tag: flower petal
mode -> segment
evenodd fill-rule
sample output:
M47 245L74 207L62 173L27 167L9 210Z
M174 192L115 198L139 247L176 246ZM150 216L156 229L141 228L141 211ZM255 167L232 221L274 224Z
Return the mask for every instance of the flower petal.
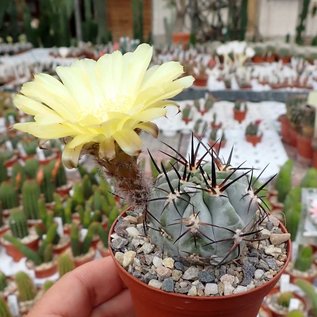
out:
M74 148L70 148L68 144L66 144L63 151L62 155L62 159L63 163L66 168L71 169L77 167L79 159L79 158L83 145L78 146Z
M138 154L141 150L142 143L140 138L138 134L135 131L131 130L123 130L116 132L113 136L113 137L123 151L129 155L133 156Z

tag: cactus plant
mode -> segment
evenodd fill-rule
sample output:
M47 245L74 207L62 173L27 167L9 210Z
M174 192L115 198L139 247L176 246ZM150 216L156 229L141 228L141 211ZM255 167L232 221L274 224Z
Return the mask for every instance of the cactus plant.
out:
M45 239L42 242L38 250L34 251L28 247L21 243L21 241L12 236L6 235L4 236L5 240L9 241L11 243L29 260L35 265L38 266L42 264L42 263L46 263L52 261L53 257L53 250L52 245L57 234L57 226L54 222L50 227L47 232Z
M7 286L7 279L5 274L1 271L0 272L0 293L4 291Z
M55 184L54 179L52 174L53 170L53 166L52 164L48 164L38 171L37 178L38 181L41 187L41 192L44 194L45 200L48 203L53 201L54 197L53 197L55 190Z
M281 168L276 178L275 187L278 192L278 201L280 202L284 202L286 197L292 186L292 172L294 164L295 163L291 160L287 160Z
M86 235L83 241L80 240L80 234L78 225L74 223L72 224L70 236L71 236L71 248L73 256L75 257L86 254L89 250L91 246L92 241L95 234L97 233L98 223L94 222L95 223L91 223L89 227Z
M89 197L93 194L92 185L91 181L88 175L86 173L82 179L82 185L83 195L85 199L89 199Z
M24 272L20 272L16 273L15 277L15 281L17 286L19 299L21 302L34 300L37 293L36 288L30 276Z
M40 196L40 188L36 181L37 180L26 180L23 185L22 190L22 201L23 209L25 214L28 219L38 219L39 217L39 201L38 203Z
M301 288L301 289L309 300L311 305L311 308L312 316L317 316L317 293L315 288L312 284L305 280L299 279L295 282L297 286Z
M0 157L0 183L2 183L2 182L7 180L8 178L7 167L6 169L5 163L7 159L6 155L3 155L1 152Z
M286 316L287 317L305 317L304 313L302 311L298 310L293 310L289 312L288 312Z
M12 211L10 216L9 219L9 225L12 235L17 238L22 239L27 236L28 236L29 233L28 228L27 219L25 215L20 209L17 209Z
M302 189L303 188L317 188L317 169L313 168L309 168L303 178L300 185Z
M71 257L67 254L64 254L58 257L57 263L59 275L61 277L67 273L71 271L75 268L75 265Z
M39 164L38 160L34 159L28 159L25 163L23 170L24 169L25 176L30 179L36 179L36 176L39 168Z
M0 317L12 317L12 314L11 314L9 309L4 298L0 297Z
M11 183L7 182L3 182L0 186L0 200L3 209L11 209L19 206L19 202L18 198L17 193L14 187Z
M181 167L177 170L173 164L171 171L167 171L163 164L159 169L160 173L151 192L146 214L149 235L152 242L167 252L170 256L180 256L188 259L188 254L195 254L200 259L204 259L210 263L217 264L225 263L237 257L244 245L243 240L246 234L249 238L256 232L257 224L267 215L261 198L257 195L267 183L263 184L260 188L253 188L253 170L240 171L240 167L236 169L230 166L232 152L227 163L223 163L216 154L208 151L202 159L197 159L198 150L194 148L192 137L192 145L191 156L189 160L179 154L177 161ZM211 164L203 164L202 160L209 153L211 157ZM257 210L261 211L259 220L256 215ZM251 174L251 179L246 175ZM221 208L222 212L216 212Z
M12 168L12 174L11 176L12 182L15 188L18 192L20 192L25 179L25 174L24 169L19 162L18 162L14 164Z
M285 199L284 204L285 221L288 232L291 234L291 241L295 241L297 233L299 223L301 215L301 211L302 207L301 202L301 188L299 187L295 187L290 190Z
M43 289L45 293L48 289L49 289L54 285L54 281L48 280L46 280L43 285Z
M283 307L288 308L290 303L290 301L293 297L293 293L291 292L283 292L279 294L277 298L277 304Z
M55 186L58 187L56 188L61 187L67 184L67 179L65 167L63 165L61 161L61 159L56 160L52 173L54 179L55 177Z
M0 230L2 226L3 227L4 226L3 211L2 204L0 201Z
M295 269L302 272L306 272L311 268L313 261L313 251L311 246L308 246L300 245L298 249L298 253L295 260L294 265L294 269Z

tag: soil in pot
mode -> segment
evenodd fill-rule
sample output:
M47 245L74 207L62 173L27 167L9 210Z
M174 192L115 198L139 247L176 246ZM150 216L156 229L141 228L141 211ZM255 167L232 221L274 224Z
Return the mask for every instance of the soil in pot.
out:
M126 224L123 216L112 226L109 243L116 251L111 250L111 255L115 261L120 276L131 292L137 317L180 317L187 316L208 317L212 316L219 317L255 317L259 311L263 298L274 286L288 263L290 256L290 241L276 245L270 244L263 247L261 255L264 259L259 260L259 253L254 258L254 263L251 259L256 252L252 247L245 263L233 262L229 265L222 265L218 267L207 265L193 265L162 254L144 235L142 222L136 225ZM265 223L265 226L276 226L276 233L280 235L286 232L285 228L279 223L275 217L270 216ZM130 234L124 237L118 235L123 229ZM136 229L140 234L136 236Z
M286 271L290 276L290 279L291 283L295 283L296 279L303 279L311 283L313 283L317 276L317 266L314 262L311 266L310 269L305 272L298 270L294 269L293 264L294 263L290 263L287 268Z
M55 260L53 260L53 261L45 263L40 264L42 265L35 266L31 261L27 261L26 264L29 269L33 270L36 278L40 279L47 278L57 273L57 265Z

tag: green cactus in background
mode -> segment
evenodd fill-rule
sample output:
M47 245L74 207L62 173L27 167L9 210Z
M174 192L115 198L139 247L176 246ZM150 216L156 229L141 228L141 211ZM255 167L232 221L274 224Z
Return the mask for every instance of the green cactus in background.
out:
M293 310L289 312L288 312L286 316L287 317L305 317L304 313L302 311L298 310Z
M36 151L38 144L38 142L34 140L30 141L31 140L20 142L24 150L26 155L30 156L32 155L36 155Z
M291 292L283 292L278 295L277 300L278 305L279 305L283 307L288 308L290 303L290 301L293 297L293 293Z
M300 288L305 294L308 299L309 299L312 309L313 316L317 316L317 293L315 289L314 285L305 280L299 279L294 283Z
M53 170L53 178L55 178L55 184L57 188L60 187L61 187L67 184L67 179L66 172L65 168L60 159L58 160L56 160Z
M18 162L14 164L12 168L12 173L11 177L13 185L17 191L17 192L21 192L21 189L25 179L25 174L24 169L19 162Z
M111 225L109 225L109 222L106 230L105 230L100 223L98 227L97 226L97 231L101 241L104 247L104 248L108 248L108 240L109 232Z
M81 184L78 183L74 185L73 190L73 196L72 196L75 206L82 205L86 204L85 203L85 199L84 197L83 186L82 188Z
M294 264L294 269L295 269L302 272L306 272L311 268L313 261L313 251L311 246L308 246L300 245L298 249L298 251Z
M92 185L91 181L88 175L86 173L82 179L82 183L83 195L85 199L85 200L90 198L89 197L93 194Z
M22 201L23 209L27 218L30 219L39 219L39 202L38 202L40 198L40 188L36 181L34 180L26 180L23 185L22 190Z
M9 225L12 235L17 238L22 239L27 236L28 236L29 233L28 228L27 219L25 215L21 210L17 209L12 211L10 216L9 219Z
M302 189L303 188L317 188L317 169L313 168L309 168L303 178L300 185Z
M204 105L204 110L207 112L213 108L215 102L215 98L210 94L209 94L206 99Z
M53 201L54 197L54 193L56 188L52 173L53 171L53 167L52 163L47 165L42 168L44 169L39 170L38 177L40 184L41 188L41 192L44 194L45 200L48 203Z
M82 179L85 175L88 175L90 179L92 185L98 185L98 181L97 179L98 173L98 169L96 168L93 169L89 172L84 166L80 165L78 167L78 171Z
M297 233L299 222L300 220L302 207L301 202L301 188L299 187L294 187L288 193L284 202L284 207L285 221L287 230L291 235L291 241L295 241Z
M58 257L57 263L59 275L61 277L67 273L73 270L75 267L74 261L72 259L68 254L63 254Z
M7 180L8 178L7 167L6 169L5 162L7 161L7 157L1 153L0 156L0 183L2 183L2 182Z
M54 222L48 229L45 239L42 242L38 250L35 251L24 245L20 240L6 234L3 238L13 244L19 251L37 266L43 264L41 263L46 263L52 261L53 257L53 247L52 245L56 237L57 233L57 226Z
M132 4L133 22L133 35L134 39L136 39L140 40L141 44L143 41L143 0L132 0Z
M91 223L89 227L86 235L83 241L80 240L80 234L78 225L73 223L71 229L70 238L71 236L71 247L72 253L74 257L86 254L89 250L91 246L91 244L95 234L97 233L98 227L98 223L93 222L95 223Z
M15 280L17 287L19 300L22 302L26 301L30 301L34 299L37 293L36 288L30 276L24 272L17 272L15 276Z
M11 209L19 206L19 201L17 193L14 187L11 183L7 182L3 182L0 186L0 201L2 205L3 209Z
M276 178L275 187L278 192L278 201L280 202L284 202L286 197L292 186L292 174L294 163L292 160L287 160L281 168Z
M48 280L46 280L43 285L43 288L44 292L45 292L51 288L54 284L54 281Z
M7 286L7 279L5 275L1 270L0 273L0 293L4 291Z
M177 160L177 164L172 165L171 170L167 171L163 164L158 169L160 173L153 186L145 215L148 231L151 241L172 256L179 256L192 261L198 260L217 265L231 261L239 255L244 245L243 238L246 234L250 240L255 233L258 225L267 215L265 208L258 193L266 186L267 182L257 189L253 187L253 169L240 170L241 166L234 168L230 165L233 149L227 162L223 163L215 153L207 149L205 154L202 158L198 159L197 155L201 142L195 149L193 137L189 160L174 150L178 157L170 156ZM210 155L211 163L201 163ZM196 258L187 255L196 254ZM261 214L256 215L259 209Z
M25 176L30 179L35 179L38 171L39 169L39 164L38 160L34 159L30 159L26 161L23 169L24 169Z
M0 201L0 228L4 225L3 212L2 204Z
M6 302L4 298L0 297L0 317L13 317L9 310L9 309Z

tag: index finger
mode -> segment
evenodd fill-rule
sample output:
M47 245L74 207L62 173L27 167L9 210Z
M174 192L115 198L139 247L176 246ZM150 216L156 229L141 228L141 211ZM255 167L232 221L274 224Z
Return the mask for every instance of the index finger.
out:
M115 266L110 256L102 259L93 261L79 267L67 274L47 291L47 292L35 307L29 317L42 316L89 316L93 308L109 300L122 291L125 287L118 275Z

